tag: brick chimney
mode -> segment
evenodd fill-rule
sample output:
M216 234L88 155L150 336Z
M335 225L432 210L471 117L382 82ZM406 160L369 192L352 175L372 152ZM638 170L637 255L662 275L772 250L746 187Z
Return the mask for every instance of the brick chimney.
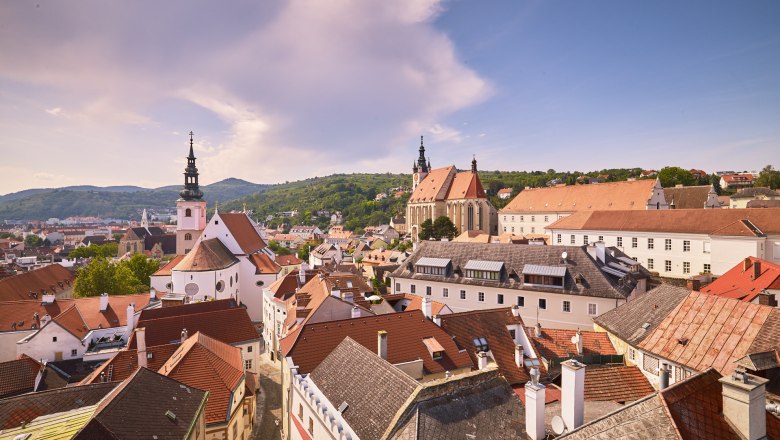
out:
M743 272L747 272L751 265L751 261L749 257L748 257L743 260Z
M389 359L388 358L387 337L387 332L383 330L377 331L377 352L378 356L385 360Z
M700 291L701 285L701 280L700 280L696 278L691 278L686 281L686 286L689 291Z
M147 368L147 356L145 334L145 328L142 327L135 329L136 336L137 352L137 362L139 368Z
M719 379L722 385L723 407L723 414L727 421L737 430L741 437L750 440L757 440L766 438L766 421L767 417L765 406L766 391L765 387L768 380L757 376L751 375L741 370L737 370L730 376L726 376Z
M565 425L568 431L572 431L582 425L584 420L584 395L585 365L573 359L561 362L562 372L562 384L561 399L562 417Z
M769 292L764 290L758 294L758 303L762 305L766 305L774 307L778 307L778 302L776 298L775 294Z
M752 269L753 267L753 274L752 279L755 280L761 276L761 262L760 260L756 260L753 264Z

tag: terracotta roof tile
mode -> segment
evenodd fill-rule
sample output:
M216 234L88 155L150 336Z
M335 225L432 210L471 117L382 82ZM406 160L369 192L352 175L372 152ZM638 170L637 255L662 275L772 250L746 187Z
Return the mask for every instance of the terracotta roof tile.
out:
M710 284L701 289L701 292L721 296L739 299L746 301L751 302L765 289L770 289L780 281L780 266L771 262L753 257L749 257L718 278ZM759 270L759 276L754 278L755 270ZM754 266L758 262L759 266Z
M711 184L701 186L688 186L664 188L665 199L670 206L674 205L675 209L703 209L708 199L709 193L712 188Z
M73 301L79 313L89 329L108 328L127 325L127 309L128 305L133 304L136 313L150 304L150 296L147 292L142 294L124 295L109 295L108 300L108 308L104 311L100 311L100 297L94 297L78 298Z
M145 328L146 347L169 344L180 341L182 329L187 329L189 335L200 332L224 343L233 344L260 339L245 308L234 308L200 313L185 314L154 319L147 319L139 320L137 328ZM137 347L136 335L132 334L127 346L133 349Z
M297 256L290 254L292 255L277 255L275 261L277 265L284 266L290 266L299 265L303 263Z
M80 340L84 338L89 331L90 330L80 314L78 309L75 304L59 315L53 318L52 322L57 324Z
M431 170L427 175L417 186L410 197L409 203L414 203L431 202L437 200L445 200L451 182L454 178L456 171L454 166L447 167Z
M486 198L485 192L477 173L469 171L456 173L446 197L449 200Z
M0 399L33 391L36 377L43 365L24 354L20 359L4 362L0 362Z
M255 228L252 222L246 214L242 213L218 213L223 222L233 236L244 253L248 255L257 252L266 247L266 244Z
M80 384L85 384L116 381L122 381L131 376L138 368L137 349L126 349L118 352L111 358L102 364L86 377ZM179 347L179 343L170 344L147 347L147 368L157 371L170 357Z
M166 318L175 316L209 312L222 310L233 309L238 307L235 299L230 298L221 300L198 302L180 305L164 307L145 309L141 312L138 321L153 319Z
M184 255L177 255L168 262L159 270L151 276L170 276L174 267L186 256Z
M42 319L48 314L50 318L54 317L58 315L69 308L74 304L74 300L68 299L58 299L51 303L43 303L39 300L28 300L6 301L0 302L0 332L4 332L26 330L31 330L33 326L40 328ZM35 314L38 315L36 320Z
M528 327L528 332L539 356L548 360L569 358L577 355L577 350L575 344L571 342L572 337L576 335L576 330L543 328L541 337L537 338L534 333L534 327ZM607 334L603 332L587 331L581 331L581 335L583 339L583 356L598 355L616 355L617 353Z
M70 288L75 277L69 270L58 264L53 264L41 268L6 278L0 279L0 301L39 299L45 294L55 294ZM34 298L30 295L34 292L38 296Z
M501 212L506 213L539 212L569 212L587 210L645 210L656 182L650 179L633 181L579 185L572 185L543 188L528 188L520 192Z
M403 311L422 310L422 297L416 294L404 293L396 293L392 294L383 295L382 298L385 301L395 309L397 303L401 300L408 300L408 303ZM431 303L431 311L432 315L443 314L441 313L447 311L452 312L446 304L432 300Z
M281 267L275 262L265 253L257 253L249 256L249 260L255 267L255 274L276 274L281 271Z
M214 238L203 240L198 242L195 246L172 270L181 271L211 271L224 269L238 263L239 261L218 238Z
M588 366L585 376L584 396L586 400L601 401L611 401L622 403L636 401L656 391L638 367L634 366L616 365L615 366L593 367Z

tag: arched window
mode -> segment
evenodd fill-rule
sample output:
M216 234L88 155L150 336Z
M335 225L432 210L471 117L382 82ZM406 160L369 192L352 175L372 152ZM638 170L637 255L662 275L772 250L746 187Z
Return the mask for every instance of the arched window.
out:
M467 210L467 229L469 230L473 230L474 228L474 207L470 204L469 203Z
M191 217L192 215L191 209L190 208L186 208L185 212L185 216L187 217Z
M233 278L232 275L229 279L230 285L231 288L233 285Z
M188 241L192 240L192 236L191 233L187 233L184 235L184 239L187 241Z

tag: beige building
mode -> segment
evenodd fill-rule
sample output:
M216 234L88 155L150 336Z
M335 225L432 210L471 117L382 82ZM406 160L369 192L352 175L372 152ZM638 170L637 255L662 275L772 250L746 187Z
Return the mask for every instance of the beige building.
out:
M460 234L466 231L479 231L494 235L497 231L498 218L496 210L489 201L478 176L476 159L472 160L471 170L460 172L453 165L433 170L430 167L430 162L425 160L425 150L421 139L420 155L413 168L413 192L407 204L406 215L407 226L413 241L418 241L420 226L425 220L433 220L444 215L451 220Z
M771 201L780 200L780 193L765 187L758 187L754 188L747 188L741 189L735 194L730 197L730 207L740 209L749 207L748 204L752 201Z

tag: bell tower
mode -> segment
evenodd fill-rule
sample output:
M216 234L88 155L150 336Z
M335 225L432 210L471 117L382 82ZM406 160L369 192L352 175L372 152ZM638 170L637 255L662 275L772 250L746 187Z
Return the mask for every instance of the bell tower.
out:
M196 159L194 155L193 144L193 132L190 132L190 149L184 174L185 178L184 188L179 193L180 197L177 202L176 255L184 255L192 248L206 226L206 201L202 200L203 194L199 187L198 179L199 175L198 170L195 164Z
M430 160L426 163L425 153L425 149L423 143L423 136L421 136L421 140L419 150L419 156L416 162L413 163L413 190L418 186L421 181L425 178L430 170Z

